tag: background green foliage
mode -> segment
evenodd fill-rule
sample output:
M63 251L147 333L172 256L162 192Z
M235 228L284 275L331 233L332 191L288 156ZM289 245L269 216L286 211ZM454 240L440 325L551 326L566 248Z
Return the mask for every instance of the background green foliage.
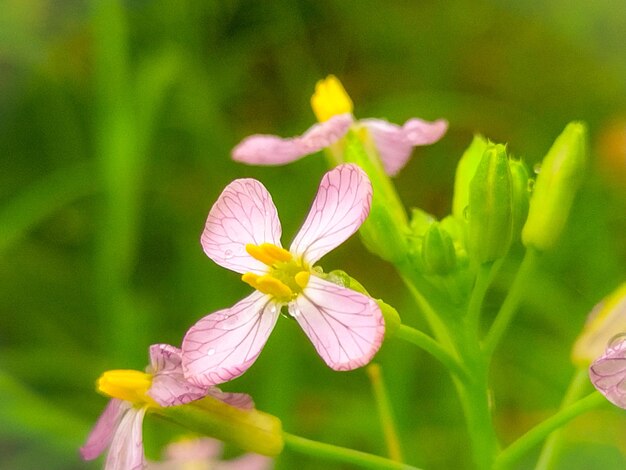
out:
M353 98L357 117L385 117L397 123L413 116L449 119L451 129L441 143L419 149L396 181L405 203L444 217L450 210L454 166L475 131L509 146L509 150L532 164L540 159L566 123L576 118L589 122L593 163L560 246L546 257L544 271L528 287L522 311L499 352L493 377L497 424L505 444L554 411L573 372L568 350L592 305L624 279L626 211L626 10L620 0L587 2L479 0L395 2L312 0L286 1L164 1L126 0L117 12L114 2L1 0L0 7L0 377L0 469L40 469L98 468L80 461L76 452L106 400L93 392L95 378L106 368L143 368L151 342L179 343L186 329L204 314L231 305L250 290L235 274L221 269L204 256L198 241L208 210L224 186L235 177L257 177L268 187L281 214L286 243L303 220L326 164L318 155L279 169L246 167L229 161L229 150L247 134L259 132L295 135L314 123L308 103L315 81L329 73L337 74ZM246 375L223 388L252 393L259 409L279 415L287 430L307 437L383 454L385 450L368 381L362 370L335 374L324 365L293 320L281 319L263 354ZM377 356L388 384L408 461L428 469L462 468L469 458L459 407L449 378L431 358L391 339ZM624 412L608 406L569 425L564 469L624 468ZM321 262L326 269L343 268L363 283L371 293L396 306L407 323L422 327L420 318L391 268L367 254L356 237ZM157 458L160 444L170 433L148 419L146 433L148 455ZM281 468L319 468L319 463L286 453L277 463ZM495 306L510 281L504 272L487 305Z

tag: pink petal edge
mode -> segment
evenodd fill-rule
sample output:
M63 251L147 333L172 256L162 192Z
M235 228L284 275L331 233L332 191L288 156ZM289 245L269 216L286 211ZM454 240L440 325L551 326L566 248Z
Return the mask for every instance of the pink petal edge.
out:
M315 124L300 136L289 138L282 138L277 136L260 134L249 136L239 143L232 151L232 160L253 165L282 165L299 159L305 156L319 151L337 141L345 135L353 121L352 114L341 114L333 117L322 123Z
M369 179L364 171L355 164L342 164L325 174L321 182L316 196L306 219L291 245L290 252L300 256L308 263L312 265L324 255L339 245L356 232L368 215L371 206L372 188Z
M187 380L198 386L210 386L226 382L244 373L258 357L276 322L280 309L267 295L256 291L229 309L224 309L206 316L193 325L185 335L182 346L182 362L184 375Z
M381 310L374 300L360 293L332 283L312 275L308 284L295 301L289 305L289 312L298 322L326 364L334 370L350 370L363 366L369 362L379 349L383 341L385 328Z
M619 407L626 409L626 340L623 340L616 344L610 345L602 356L592 363L589 369L589 373L590 379L596 389L602 393L610 402Z
M259 181L252 179L236 179L226 187L210 210L201 239L201 243L207 256L219 265L242 274L248 272L259 274L265 273L268 269L264 264L250 256L245 249L245 244L254 244L271 243L277 246L282 246L280 240L282 231L276 208L268 191Z
M126 412L130 409L131 405L128 403L118 399L111 399L101 414L89 435L84 446L80 448L80 452L83 459L88 460L92 460L96 458L110 446L122 418Z
M429 145L436 142L443 137L448 127L447 121L440 119L433 122L429 122L416 118L408 120L402 127L379 119L369 119L359 120L360 124L366 126L373 138L377 149L380 155L386 173L391 176L395 176L407 163L415 146Z

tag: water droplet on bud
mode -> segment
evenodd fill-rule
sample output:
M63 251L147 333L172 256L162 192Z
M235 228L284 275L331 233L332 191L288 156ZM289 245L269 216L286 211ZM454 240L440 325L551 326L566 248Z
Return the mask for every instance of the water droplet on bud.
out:
M207 352L207 355L210 356L214 355L215 354L215 350L214 348L210 348Z
M539 174L541 170L541 163L536 163L533 167L533 171L535 174Z

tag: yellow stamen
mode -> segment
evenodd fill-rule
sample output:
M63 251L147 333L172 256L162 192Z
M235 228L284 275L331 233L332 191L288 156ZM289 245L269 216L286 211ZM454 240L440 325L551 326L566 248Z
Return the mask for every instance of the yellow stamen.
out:
M353 103L340 81L334 75L330 75L325 79L317 82L314 93L311 98L311 106L319 122L324 122L336 115L347 113L352 113L353 109Z
M287 262L292 260L292 255L288 250L269 243L263 243L258 246L253 244L246 244L245 248L248 253L254 258L269 266L271 266L278 262Z
M310 276L310 272L306 271L302 271L297 273L294 277L295 283L303 289L307 286Z
M246 273L241 277L242 281L247 283L260 292L270 295L279 299L291 299L293 296L293 291L284 283L270 275L259 276L253 273Z
M146 394L152 385L152 375L147 373L135 370L111 370L103 373L97 382L97 387L98 391L110 397L119 399L139 405L147 404L158 406L155 401Z

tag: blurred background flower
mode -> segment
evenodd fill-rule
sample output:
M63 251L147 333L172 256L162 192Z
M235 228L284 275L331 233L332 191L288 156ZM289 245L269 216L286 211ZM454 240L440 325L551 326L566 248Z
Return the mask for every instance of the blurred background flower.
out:
M445 117L450 131L438 144L419 148L396 180L403 200L441 218L450 211L455 165L475 132L508 145L508 151L532 164L540 160L568 121L580 118L590 125L591 166L559 245L545 257L542 271L527 288L523 308L494 365L493 382L498 429L506 443L555 410L574 370L568 354L589 310L624 279L626 268L626 159L624 121L626 114L626 10L619 0L588 2L491 0L438 2L327 0L217 2L0 0L0 431L0 469L71 469L99 467L79 460L78 449L106 400L93 393L95 379L106 369L143 367L146 346L160 341L178 345L186 329L205 314L232 304L250 290L236 277L207 262L198 241L208 211L223 187L236 177L255 177L267 187L280 211L285 239L292 238L308 209L308 195L313 193L325 168L324 159L310 158L279 168L246 167L229 160L231 148L253 132L295 136L314 119L308 103L317 79L336 73L354 100L356 114L402 122L414 115L430 120ZM338 374L325 367L294 322L280 322L252 371L223 388L252 393L258 408L281 417L286 430L341 445L385 453L377 417L367 378L361 370ZM469 461L460 408L446 373L432 359L392 340L377 355L387 378L407 460L428 469L462 468L458 461ZM567 429L562 468L624 469L626 447L619 431L626 423L623 411L609 407L575 420ZM356 237L324 259L326 269L340 268L357 277L374 297L380 297L397 307L407 324L425 326L391 267L367 254ZM147 419L145 433L147 456L155 459L171 435L181 430ZM285 453L276 462L276 468L318 469L318 462ZM508 284L506 265L491 297L496 306Z

